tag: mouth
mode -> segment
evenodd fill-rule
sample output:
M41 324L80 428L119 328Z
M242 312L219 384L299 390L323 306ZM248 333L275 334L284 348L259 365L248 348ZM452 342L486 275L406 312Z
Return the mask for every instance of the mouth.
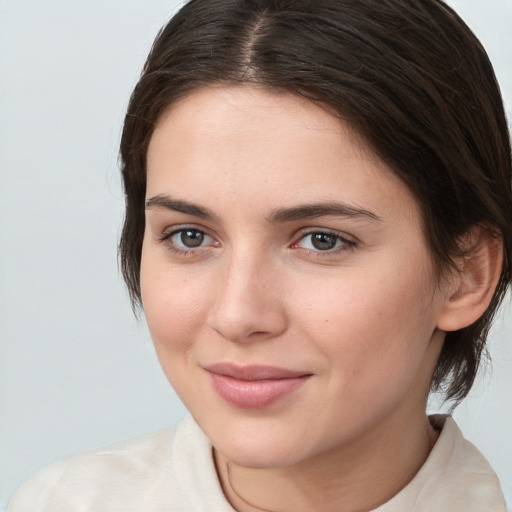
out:
M267 407L289 395L304 385L312 375L311 373L269 366L239 366L228 363L219 363L204 368L209 374L213 388L221 398L234 407L249 409L255 409Z

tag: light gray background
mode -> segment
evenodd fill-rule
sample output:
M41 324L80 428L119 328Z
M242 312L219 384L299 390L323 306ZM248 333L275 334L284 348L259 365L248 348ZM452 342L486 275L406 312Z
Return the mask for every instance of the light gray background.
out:
M169 0L0 0L0 452L0 511L16 487L35 470L65 455L172 425L185 415L185 409L168 385L157 363L146 328L134 321L117 267L116 244L121 225L123 201L118 174L117 150L121 124L127 101L157 30L181 2ZM512 505L512 316L510 299L497 323L490 343L494 362L492 371L485 372L470 398L455 413L465 435L476 443L498 471L509 501ZM480 37L495 64L510 115L512 107L512 0L451 0Z

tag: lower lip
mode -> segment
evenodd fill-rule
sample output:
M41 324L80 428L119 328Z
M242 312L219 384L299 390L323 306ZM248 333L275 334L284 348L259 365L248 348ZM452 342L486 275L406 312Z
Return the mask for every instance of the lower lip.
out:
M310 375L293 378L273 379L248 381L246 380L239 380L228 376L212 373L210 373L213 387L218 394L227 402L239 408L255 409L267 407L295 391L303 385L309 379Z

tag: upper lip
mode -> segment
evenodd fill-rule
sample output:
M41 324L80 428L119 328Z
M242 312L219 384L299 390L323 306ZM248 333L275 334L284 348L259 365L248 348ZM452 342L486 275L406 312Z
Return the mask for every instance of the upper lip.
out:
M272 380L298 378L311 375L312 373L271 366L255 365L238 365L231 363L217 363L205 367L206 370L212 373L233 378L239 380L251 381L262 380Z

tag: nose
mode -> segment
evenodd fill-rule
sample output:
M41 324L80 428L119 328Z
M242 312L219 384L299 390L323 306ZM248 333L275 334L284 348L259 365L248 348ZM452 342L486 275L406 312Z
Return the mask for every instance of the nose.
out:
M286 330L288 322L279 272L267 261L248 256L237 257L233 254L216 281L217 293L208 320L209 326L227 340L234 342L247 342L273 338L280 335Z

